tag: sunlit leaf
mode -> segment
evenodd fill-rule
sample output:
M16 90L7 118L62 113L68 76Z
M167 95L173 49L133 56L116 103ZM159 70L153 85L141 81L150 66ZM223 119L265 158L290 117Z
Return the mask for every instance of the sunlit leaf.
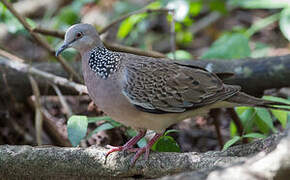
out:
M231 146L240 140L242 138L239 136L234 136L234 137L225 143L223 147L223 150L226 150Z
M144 14L140 14L134 15L128 18L122 22L119 28L117 35L117 37L122 39L123 38L124 38L130 33L132 29L135 25L136 24L147 17L147 14L143 13Z
M279 24L281 31L286 38L290 41L290 7L289 5L289 8L286 8L282 10L281 15L280 21ZM290 2L288 3L290 4Z
M287 123L288 119L288 117L290 113L289 111L279 110L271 109L272 114L274 115L281 124L283 128L286 128ZM279 102L287 104L289 104L290 107L290 100L277 97L271 96L264 96L263 99ZM284 106L282 107L287 108L287 106Z
M189 13L194 16L198 15L201 11L202 9L202 2L200 1L196 1L198 2L190 2L190 4Z
M191 32L185 31L180 31L176 33L176 39L177 43L179 43L185 45L191 42L192 42L193 38L193 34Z
M237 135L237 128L234 122L232 120L230 123L230 136L233 137Z
M122 39L126 37L132 30L135 25L147 17L148 14L144 13L140 14L133 15L124 20L121 24L118 31L117 36L120 39ZM153 2L146 6L145 8L150 9L157 9L161 7L161 3L157 1L155 2Z
M185 60L189 60L193 58L191 54L186 51L182 50L177 50L176 52L175 50L175 55L176 59ZM167 56L168 58L173 59L174 59L174 53L168 53Z
M68 138L73 146L77 146L80 142L85 136L87 131L88 121L86 116L80 116L74 115L70 117L67 123L67 128Z
M272 109L271 111L272 113L277 119L281 124L283 128L286 128L288 117L289 112L281 110L276 110Z
M246 134L241 137L246 138L263 138L261 139L266 138L266 135L258 133L248 133L250 134Z

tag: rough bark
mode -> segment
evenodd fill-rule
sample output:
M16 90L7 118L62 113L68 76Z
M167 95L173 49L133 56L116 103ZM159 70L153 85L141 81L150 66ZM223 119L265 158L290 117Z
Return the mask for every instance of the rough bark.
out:
M251 156L256 154L261 151L266 152L272 151L280 140L286 134L275 134L266 139L253 142L249 144L235 146L225 151L215 151L203 153L158 153L154 152L150 154L149 160L146 163L142 158L137 161L135 167L130 167L130 161L133 156L133 153L120 152L111 154L105 162L105 154L108 150L100 147L80 148L46 147L16 146L4 145L0 146L0 177L4 177L8 178L21 176L22 177L36 178L54 177L71 179L80 177L85 178L98 178L119 177L126 178L130 177L155 178L178 173L192 171L197 172L201 169L205 169L210 170L229 165L233 163L241 163L245 161L247 156Z
M217 167L200 169L196 171L185 172L177 175L163 177L161 180L205 180L203 179L212 180L223 180L227 179L236 180L273 180L271 179L280 180L284 180L289 179L290 173L290 154L289 150L290 146L290 128L287 132L283 133L286 135L280 142L276 147L276 149L268 153L263 151L252 157L248 157L243 163L242 161L233 163L229 165Z
M232 72L236 74L232 77L224 80L225 83L238 85L242 86L243 91L256 96L262 95L263 91L267 89L275 88L290 87L290 55L286 56L282 56L253 59L246 59L226 61L224 60L208 60L186 61L183 62L186 64L196 65L210 69L214 72ZM0 57L0 70L1 74L5 73L9 85L13 95L15 95L17 100L22 101L26 99L32 92L30 84L26 74L20 72L12 69L6 65L7 59ZM30 66L67 78L66 74L60 65L56 63L43 63L34 63ZM49 95L54 94L54 90L48 85L45 79L38 78L37 81L42 95ZM64 95L74 95L78 93L68 88L60 87ZM4 86L0 86L0 97L7 97L7 88ZM77 72L81 74L81 67L80 62L76 62L71 65ZM0 84L4 84L3 76L0 76Z

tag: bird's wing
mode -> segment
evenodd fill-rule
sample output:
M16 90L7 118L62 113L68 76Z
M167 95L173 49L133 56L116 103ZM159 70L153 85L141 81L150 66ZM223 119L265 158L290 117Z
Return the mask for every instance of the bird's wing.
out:
M165 60L152 59L141 61L135 61L127 63L124 69L122 85L123 85L123 93L133 105L140 110L153 113L157 113L182 112L216 102L216 101L223 100L233 95L238 92L240 88L236 86L230 86L224 85L220 79L215 75L202 68L182 66L172 62Z

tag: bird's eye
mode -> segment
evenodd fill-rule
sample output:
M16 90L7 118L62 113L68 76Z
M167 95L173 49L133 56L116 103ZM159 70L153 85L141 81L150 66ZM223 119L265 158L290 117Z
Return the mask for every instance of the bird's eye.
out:
M82 33L80 32L79 31L76 35L77 38L81 38L82 37Z

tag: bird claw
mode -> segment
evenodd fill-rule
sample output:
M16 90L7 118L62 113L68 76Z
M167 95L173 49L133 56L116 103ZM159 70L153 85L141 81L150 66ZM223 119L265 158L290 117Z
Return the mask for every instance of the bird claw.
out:
M141 148L135 148L128 150L131 152L136 152L136 153L132 159L130 163L131 167L133 167L137 159L145 152L144 158L146 162L148 160L150 151L150 147L146 147L148 146Z
M112 153L117 151L121 151L125 148L122 146L115 147L113 146L107 146L111 148L106 154L105 158L106 158Z

